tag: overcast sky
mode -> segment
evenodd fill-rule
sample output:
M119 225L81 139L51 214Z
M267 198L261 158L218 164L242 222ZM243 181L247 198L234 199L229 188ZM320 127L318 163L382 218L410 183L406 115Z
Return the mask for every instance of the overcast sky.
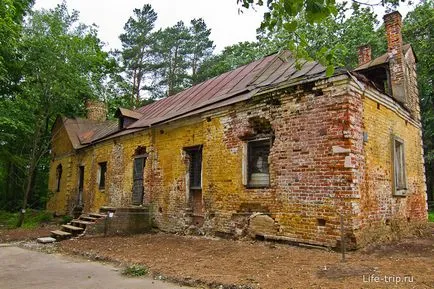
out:
M118 36L123 32L123 28L129 17L133 15L134 8L142 8L144 4L149 3L157 13L158 17L156 24L157 29L175 25L181 19L186 25L194 18L203 18L208 27L212 29L210 38L216 46L216 52L220 51L225 47L243 41L254 41L256 38L256 28L258 28L262 19L263 13L251 10L246 11L242 14L238 14L238 8L236 0L119 0L66 0L69 10L74 9L80 11L80 22L90 25L94 23L99 26L99 36L101 40L108 44L108 48L120 48L121 46ZM62 2L61 0L35 0L34 10L42 8L49 9L54 7Z
M80 11L80 22L90 25L94 23L99 26L99 36L101 40L107 44L107 50L121 47L118 37L123 31L123 27L135 8L142 8L145 3L150 4L157 13L158 17L156 24L156 28L163 28L174 25L180 20L187 24L194 18L203 18L208 27L211 28L211 38L216 46L215 53L220 51L225 47L243 41L254 41L256 38L256 28L258 28L262 20L264 9L256 12L250 9L242 14L238 13L238 6L236 0L67 0L68 9L74 9ZM48 9L53 8L63 0L37 0L33 9L38 9L43 8ZM400 6L399 10L404 17L410 9L408 6ZM376 12L381 22L385 10L376 8Z

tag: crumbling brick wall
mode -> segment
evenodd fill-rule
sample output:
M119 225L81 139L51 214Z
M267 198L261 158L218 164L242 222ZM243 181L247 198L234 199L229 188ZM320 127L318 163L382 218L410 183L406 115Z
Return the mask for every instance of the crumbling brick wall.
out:
M379 222L398 212L420 219L424 217L422 192L423 174L421 163L420 128L402 118L392 108L378 110L371 97L347 73L327 79L296 85L292 87L258 95L247 101L216 109L209 112L160 125L139 132L103 142L78 151L74 166L85 165L85 211L98 211L101 206L127 206L131 204L134 154L138 147L144 147L148 155L144 171L144 204L152 206L153 222L160 229L173 232L185 232L192 224L192 211L188 186L188 169L185 148L202 145L202 190L204 214L204 222L200 230L204 233L242 236L247 231L251 215L258 212L270 216L274 222L266 231L293 241L328 246L338 246L340 241L340 213L344 218L345 234L350 247L355 247L367 224L374 220ZM391 130L398 132L408 141L409 179L413 196L398 200L390 196L390 174L387 170L387 152L382 141ZM244 184L243 163L247 137L264 132L273 134L273 141L268 159L270 175L270 186L265 188L249 188ZM98 162L107 162L106 188L103 192L97 188ZM363 142L364 131L369 134L369 142ZM75 175L73 182L78 182ZM272 224L267 217L267 224Z

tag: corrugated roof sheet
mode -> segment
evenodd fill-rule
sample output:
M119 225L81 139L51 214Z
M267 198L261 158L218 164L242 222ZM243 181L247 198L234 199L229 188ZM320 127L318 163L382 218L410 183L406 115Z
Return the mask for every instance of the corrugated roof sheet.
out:
M301 69L296 69L295 60L291 58L289 51L285 51L271 55L218 76L194 86L179 93L140 108L137 111L143 114L142 118L132 124L127 128L135 128L146 127L167 120L180 117L185 114L191 115L194 111L199 110L203 111L204 107L236 97L244 100L253 96L251 92L263 87L274 86L284 82L300 79L310 75L317 74L325 76L325 67L314 61L301 63ZM241 95L248 96L247 98L243 97L238 97Z
M78 119L70 120L64 123L75 136L71 136L75 148L79 148L102 139L128 134L152 125L173 119L177 119L249 99L257 93L266 89L276 87L284 83L293 83L306 79L325 77L325 67L314 61L300 63L300 69L296 69L296 62L287 50L271 55L215 77L187 89L175 95L162 99L133 111L126 109L120 108L119 114L138 119L124 130L119 130L117 122L96 123L88 120Z

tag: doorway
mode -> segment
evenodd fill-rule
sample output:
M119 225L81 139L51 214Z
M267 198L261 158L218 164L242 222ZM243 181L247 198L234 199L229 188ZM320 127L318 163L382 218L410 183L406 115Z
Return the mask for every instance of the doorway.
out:
M192 221L193 225L200 227L203 225L204 219L204 209L202 191L202 146L196 146L194 147L186 148L185 150L188 156L188 175L189 205L192 212Z
M134 158L133 171L133 180L132 201L132 205L142 205L143 201L144 193L144 170L146 162L146 159L148 155L147 153L143 153L138 155L137 154Z

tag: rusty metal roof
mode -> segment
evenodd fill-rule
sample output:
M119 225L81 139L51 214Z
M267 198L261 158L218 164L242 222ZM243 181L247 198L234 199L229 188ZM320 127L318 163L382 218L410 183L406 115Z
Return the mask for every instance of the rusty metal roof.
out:
M261 91L285 84L289 85L305 80L325 77L325 67L314 61L303 61L298 68L289 51L282 51L220 75L198 84L172 96L164 98L153 103L142 107L134 111L122 108L117 111L117 115L125 116L138 119L123 130L120 130L116 122L110 121L99 123L84 119L70 119L64 123L70 133L69 134L75 148L81 148L98 141L131 133L156 124L170 120L182 118L220 107L239 102L249 99Z
M144 116L143 115L143 114L137 111L131 110L125 108L119 107L116 112L115 115L115 117L117 117L121 116L130 118L138 120L139 119Z
M325 67L314 61L301 63L300 69L297 69L295 60L291 58L289 51L281 51L283 52L268 56L256 61L220 75L185 90L175 95L160 100L136 110L144 115L137 121L128 126L128 129L146 127L171 119L179 117L186 114L191 115L196 111L203 111L204 107L209 106L216 107L216 103L222 102L229 103L233 103L251 98L260 88L271 87L285 82L297 80L315 75L325 76Z
M118 126L117 121L107 121L101 122L87 119L79 118L63 118L63 123L68 135L74 149L78 149L84 147L89 144L96 140L103 138L114 133L118 130Z

